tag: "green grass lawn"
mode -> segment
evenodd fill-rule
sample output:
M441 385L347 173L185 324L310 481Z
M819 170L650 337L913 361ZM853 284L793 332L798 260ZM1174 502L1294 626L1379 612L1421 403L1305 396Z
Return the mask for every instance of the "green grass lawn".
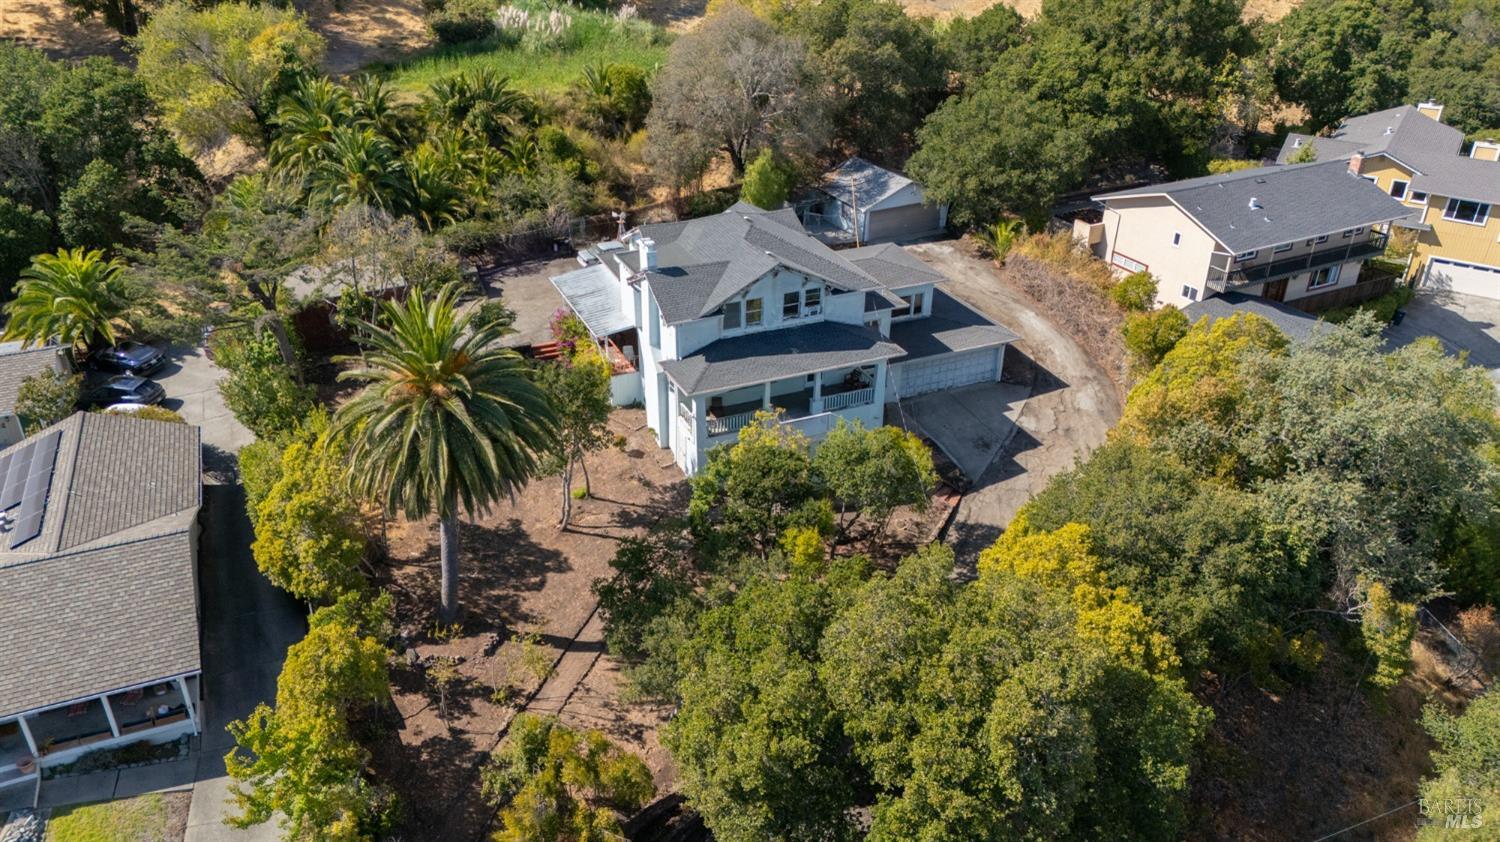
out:
M622 26L606 13L576 10L566 44L560 48L535 50L504 43L497 39L468 44L442 46L397 64L374 65L366 69L384 76L395 89L418 94L439 78L463 71L484 68L510 78L516 89L530 94L562 92L581 77L585 67L596 64L625 63L652 70L665 61L669 37L663 30L639 19Z
M101 803L60 808L54 812L46 827L45 842L180 842L185 828L188 793L175 793L165 796L157 792L133 798Z

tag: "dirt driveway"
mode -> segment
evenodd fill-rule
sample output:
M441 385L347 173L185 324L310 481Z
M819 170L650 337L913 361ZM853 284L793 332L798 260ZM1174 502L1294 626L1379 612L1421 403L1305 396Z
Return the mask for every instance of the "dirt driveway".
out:
M1022 336L1006 353L1005 380L1033 382L1032 393L1018 412L1014 436L962 501L948 537L962 561L971 562L979 551L994 541L1022 505L1044 487L1048 480L1100 445L1121 414L1122 400L1116 385L1070 336L1037 311L1031 299L1004 279L1004 271L965 253L953 240L908 246L908 250L948 277L947 291Z

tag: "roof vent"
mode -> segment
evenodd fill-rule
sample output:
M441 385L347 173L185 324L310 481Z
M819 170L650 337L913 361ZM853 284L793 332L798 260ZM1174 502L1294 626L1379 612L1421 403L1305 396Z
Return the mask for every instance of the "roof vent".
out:
M1265 184L1266 180L1262 177L1257 177L1255 180L1256 183L1261 184Z
M1394 134L1394 127L1387 126L1384 131L1384 135L1388 136Z
M1268 223L1272 222L1271 218L1268 216L1263 216L1263 220Z
M1254 209L1262 209L1263 205L1257 197L1251 197L1248 204L1249 208Z

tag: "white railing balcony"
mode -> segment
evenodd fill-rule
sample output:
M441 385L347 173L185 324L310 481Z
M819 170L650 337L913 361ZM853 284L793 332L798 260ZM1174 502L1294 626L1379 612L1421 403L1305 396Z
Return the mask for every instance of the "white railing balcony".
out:
M706 419L707 430L710 437L726 435L736 433L752 422L758 410L717 417L711 415Z
M874 403L875 397L875 391L873 387L863 388L830 395L824 395L821 399L821 411L826 412L833 412L868 405Z

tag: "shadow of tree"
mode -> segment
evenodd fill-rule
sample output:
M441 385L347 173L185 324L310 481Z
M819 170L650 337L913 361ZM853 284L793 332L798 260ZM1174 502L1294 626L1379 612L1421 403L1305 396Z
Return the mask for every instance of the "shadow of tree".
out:
M539 623L539 619L522 608L521 594L542 590L549 574L569 571L571 566L563 552L543 546L532 539L519 519L511 518L499 524L491 525L463 522L460 527L459 598L462 614L460 623L479 622L488 627L504 628ZM423 561L408 582L399 589L398 598L423 599L427 604L415 606L419 615L432 615L438 605L441 574L438 542L428 543L419 556Z

